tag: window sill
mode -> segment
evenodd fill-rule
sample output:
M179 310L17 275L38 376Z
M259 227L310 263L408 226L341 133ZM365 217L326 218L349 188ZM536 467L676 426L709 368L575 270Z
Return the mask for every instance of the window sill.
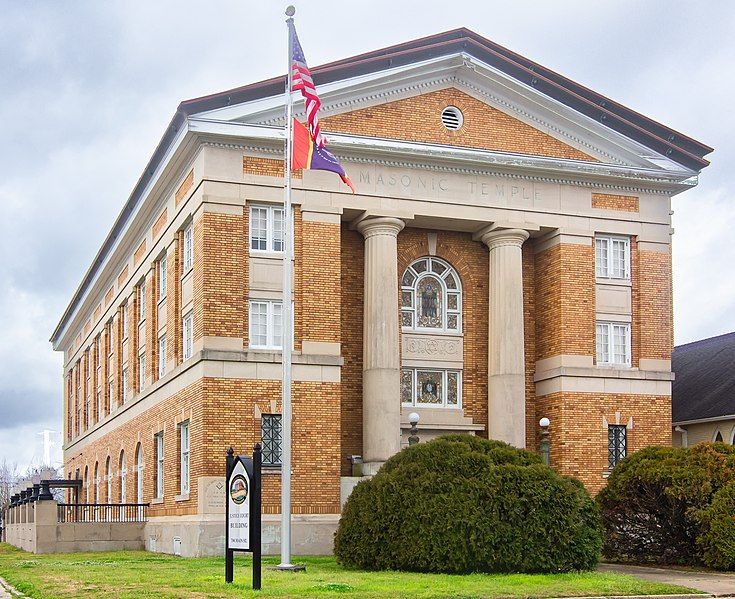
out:
M418 329L407 327L401 327L401 333L434 336L463 337L463 332L456 330L428 329Z
M263 475L280 475L281 473L281 466L262 466L261 473Z
M255 256L267 258L275 258L282 259L284 255L284 251L266 250L260 250L250 249L250 255Z
M157 306L160 307L166 302L167 296L163 296L157 300Z
M600 276L596 277L596 284L606 285L617 286L632 287L632 282L631 278L615 278L599 277Z
M152 505L163 504L164 502L163 496L158 498L155 498L150 501L151 506Z
M606 363L600 364L598 363L594 365L596 368L606 370L628 370L632 369L632 365L628 363L628 364L623 363L617 364L619 363Z
M174 498L176 502L181 502L190 500L190 496L189 492L178 495L177 494Z
M188 277L193 271L193 266L190 266L186 271L182 273L181 278L182 280Z

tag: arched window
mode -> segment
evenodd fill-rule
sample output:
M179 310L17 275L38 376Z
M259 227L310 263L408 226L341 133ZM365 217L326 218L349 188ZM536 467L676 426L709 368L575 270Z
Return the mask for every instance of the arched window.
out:
M100 483L99 470L99 466L98 462L95 462L94 473L94 482L95 490L94 499L94 503L100 503Z
M126 494L127 480L127 470L126 466L125 453L123 449L120 454L120 462L119 466L120 478L120 503L126 503L126 499L127 493Z
M111 463L111 459L108 455L106 462L106 471L105 475L106 485L106 503L111 504L112 502L112 478Z
M89 485L88 466L85 466L84 475L84 479L85 499L85 503L90 503L89 498Z
M405 271L401 280L401 322L403 330L418 330L450 332L462 332L461 313L462 308L461 285L457 272L446 261L433 257L423 257L413 262Z
M143 472L144 468L143 461L143 452L141 444L138 444L136 451L136 503L143 503Z
M720 431L718 430L714 438L714 442L723 442L723 437Z

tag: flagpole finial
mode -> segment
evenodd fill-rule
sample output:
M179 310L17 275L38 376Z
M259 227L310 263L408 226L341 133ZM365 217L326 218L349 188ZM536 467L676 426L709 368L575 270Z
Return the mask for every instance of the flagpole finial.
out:
M285 13L288 17L293 17L295 14L296 10L294 6L292 5L290 5L286 8Z

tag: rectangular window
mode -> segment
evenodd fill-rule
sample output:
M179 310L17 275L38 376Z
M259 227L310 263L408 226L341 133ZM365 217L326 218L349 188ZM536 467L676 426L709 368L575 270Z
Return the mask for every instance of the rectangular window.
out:
M608 425L608 445L609 469L611 470L616 466L618 462L625 458L627 454L627 427L624 425Z
M283 317L282 302L278 301L272 301L260 300L250 302L250 346L255 348L268 349L282 349L283 322Z
M145 386L146 376L146 357L145 353L139 355L139 391L143 390Z
M596 343L597 365L608 365L631 366L631 327L630 323L607 322L596 322Z
M103 413L102 398L102 394L101 390L98 390L96 395L97 409L97 417L98 421L102 419Z
M92 411L91 413L92 405L91 397L88 393L86 400L86 412L85 429L89 428L93 424Z
M126 339L128 336L128 303L126 302L123 306L123 312L122 316L123 324L122 322L123 334L123 339Z
M96 343L96 383L99 387L101 383L101 373L103 358L102 339L101 334L97 336Z
M166 336L165 334L159 338L158 343L158 379L162 378L165 374L166 370L166 353L167 349Z
M181 423L180 427L180 490L181 494L187 494L189 491L189 461L190 457L189 452L189 421Z
M189 224L184 231L183 240L183 270L185 275L193 266L193 229L192 224Z
M164 441L163 432L160 432L155 435L156 459L156 497L161 499L164 495Z
M122 375L122 404L126 403L128 398L128 378L129 380L128 372L128 368L124 368Z
M183 318L183 359L186 360L192 357L193 349L193 313L189 311Z
M139 285L139 303L140 309L139 308L140 319L139 317L140 323L144 321L146 317L146 282L145 277Z
M167 256L164 254L160 259L158 263L159 294L159 301L164 299L167 294Z
M280 466L282 453L282 419L281 414L262 414L261 419L262 455L262 464L265 466Z
M624 279L630 279L630 239L626 237L598 236L595 239L596 273L597 278Z
M250 246L252 251L275 252L283 252L284 248L284 239L285 221L283 208L272 206L251 206L250 211Z
M114 387L114 381L115 380L111 379L108 382L108 397L110 408L111 411L115 406Z
M461 394L462 372L454 370L407 368L403 368L401 372L401 401L404 406L415 406L438 407L457 408L461 407Z

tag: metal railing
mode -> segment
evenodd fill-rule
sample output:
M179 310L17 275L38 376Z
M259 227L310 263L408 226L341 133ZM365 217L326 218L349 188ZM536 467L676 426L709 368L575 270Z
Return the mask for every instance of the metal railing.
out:
M57 509L57 522L62 523L101 523L134 522L145 522L147 518L147 510L149 503L143 504L58 504Z

